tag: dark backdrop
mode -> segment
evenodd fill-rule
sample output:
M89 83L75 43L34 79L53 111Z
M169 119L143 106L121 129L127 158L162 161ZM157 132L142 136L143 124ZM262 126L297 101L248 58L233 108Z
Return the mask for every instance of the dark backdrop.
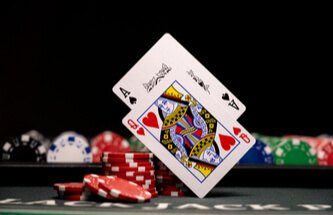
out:
M293 134L315 135L323 133L332 133L332 81L329 76L332 71L331 44L332 36L330 32L332 26L327 14L310 6L306 9L295 7L257 9L253 8L230 8L203 7L174 11L175 7L157 7L151 10L155 13L147 13L139 9L129 11L130 4L122 10L109 3L79 1L75 2L69 1L11 2L1 6L1 23L0 120L0 138L6 138L34 128L51 137L65 130L75 130L89 136L108 128L128 136L130 133L121 125L121 119L130 110L112 92L112 87L153 44L166 32L170 33L182 44L247 106L247 110L240 120L248 130L272 135Z

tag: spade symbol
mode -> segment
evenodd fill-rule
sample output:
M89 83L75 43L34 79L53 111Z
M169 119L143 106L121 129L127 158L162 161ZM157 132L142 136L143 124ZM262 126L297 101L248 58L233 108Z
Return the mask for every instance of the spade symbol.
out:
M222 95L222 99L225 100L229 101L229 95L227 93L223 93Z
M129 97L129 100L132 105L136 103L137 99L134 97Z

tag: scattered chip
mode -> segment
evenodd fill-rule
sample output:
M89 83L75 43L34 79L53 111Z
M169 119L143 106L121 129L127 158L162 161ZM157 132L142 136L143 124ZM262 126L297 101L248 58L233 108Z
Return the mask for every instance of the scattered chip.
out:
M107 191L112 197L126 201L141 202L149 201L152 197L150 193L140 186L133 182L117 177L110 176L106 176L103 180L104 180L104 182L100 184L101 188L102 188Z

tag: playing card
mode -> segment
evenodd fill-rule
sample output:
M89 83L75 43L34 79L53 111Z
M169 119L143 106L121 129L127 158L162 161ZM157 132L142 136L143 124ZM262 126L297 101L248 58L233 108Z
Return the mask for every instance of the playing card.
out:
M228 114L222 111L220 105L206 97L199 99L196 98L197 89L193 88L188 88L183 85L183 80L175 80L163 89L165 90L157 97L152 100L149 98L143 99L139 106L133 109L123 120L123 124L142 142L178 177L198 196L202 198L211 190L251 147L255 143L255 139L234 119L230 118Z
M152 98L152 94L161 94L165 88L162 88L166 85L168 85L178 78L183 77L186 81L191 83L196 89L197 92L201 92L204 96L216 101L221 107L222 111L227 111L231 118L238 119L242 114L246 108L235 96L180 44L169 34L166 33L126 74L113 88L114 93L125 103L131 108L139 105L142 99Z

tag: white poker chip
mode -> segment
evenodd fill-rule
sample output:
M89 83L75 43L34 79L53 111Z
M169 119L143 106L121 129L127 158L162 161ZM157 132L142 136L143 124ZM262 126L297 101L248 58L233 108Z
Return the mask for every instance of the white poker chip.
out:
M92 156L91 149L88 143L85 138L84 138L80 135L74 135L71 133L65 133L67 134L63 134L56 138L56 139L50 147L48 151L47 158L47 162L54 163L91 163L92 161Z

